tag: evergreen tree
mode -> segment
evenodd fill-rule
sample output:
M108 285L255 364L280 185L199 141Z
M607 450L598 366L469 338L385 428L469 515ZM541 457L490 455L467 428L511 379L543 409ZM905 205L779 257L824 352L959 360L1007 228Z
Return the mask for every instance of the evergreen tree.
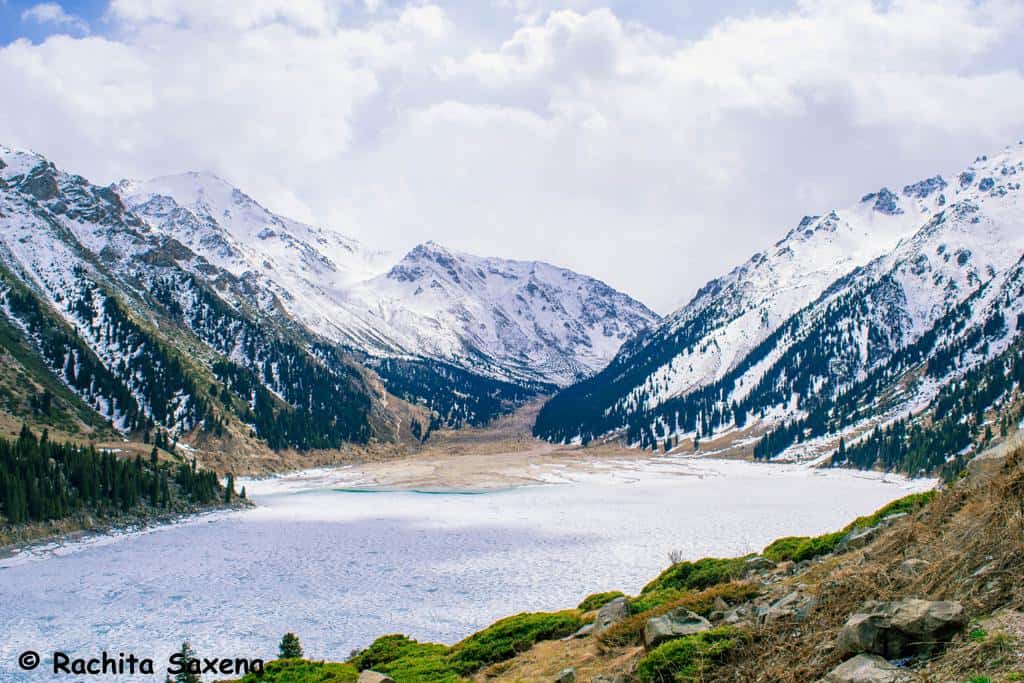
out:
M174 683L201 683L201 679L199 675L189 670L189 663L197 660L195 652L188 641L184 641L178 653L180 655L179 664L184 670L176 674L174 678Z
M303 651L298 637L293 632L288 632L283 636L279 646L279 658L284 659L294 659L303 657Z

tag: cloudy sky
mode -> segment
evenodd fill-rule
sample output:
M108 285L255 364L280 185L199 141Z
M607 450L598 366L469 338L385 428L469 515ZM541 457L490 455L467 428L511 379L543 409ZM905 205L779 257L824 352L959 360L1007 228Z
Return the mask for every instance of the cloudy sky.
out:
M95 0L38 3L0 0L0 142L37 151L99 183L199 169L215 172L279 213L325 225L398 253L427 238L478 254L545 260L592 274L666 313L709 279L775 241L805 215L851 204L867 191L903 184L937 172L951 174L980 154L1024 138L1024 4L1018 0L822 0L778 1L618 0L457 0L446 2L383 0Z

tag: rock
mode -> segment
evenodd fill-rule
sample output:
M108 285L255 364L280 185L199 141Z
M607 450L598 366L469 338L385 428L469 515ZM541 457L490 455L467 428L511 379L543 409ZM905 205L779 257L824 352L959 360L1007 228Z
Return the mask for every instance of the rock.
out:
M771 604L767 609L760 612L759 617L763 623L768 623L781 618L793 617L798 621L802 621L817 603L817 599L797 590L790 593Z
M863 611L850 616L838 635L838 646L844 653L871 653L891 658L920 653L927 654L950 639L967 624L967 616L960 603L941 601L936 602L917 599L904 599L888 603L870 602L865 605Z
M591 636L595 629L595 624L590 623L583 626L572 634L562 639L563 640L569 640Z
M644 644L650 650L665 641L702 632L710 629L711 625L708 620L684 608L676 608L663 615L649 619L646 623L644 629Z
M828 673L823 680L826 683L899 683L912 680L909 673L896 667L878 655L860 654L838 666Z
M625 597L618 597L602 606L598 611L594 623L593 635L599 635L615 624L620 622L629 616L629 606Z
M908 517L910 513L903 512L891 514L885 517L878 523L877 527L882 528L886 528L890 527L900 520Z
M842 551L854 550L866 546L882 531L880 526L859 529L854 529L841 539L837 546L837 550Z
M576 671L572 666L561 671L555 679L555 683L576 683Z
M628 679L626 675L622 674L600 674L592 678L592 683L628 683Z
M971 459L967 464L966 469L967 474L966 480L972 486L978 486L986 484L1002 471L1006 464L1008 456L1012 449L1002 444L986 451Z
M930 563L926 560L914 558L904 560L898 567L899 573L909 577L916 576L922 572Z
M722 611L727 610L729 606L727 602L720 596L716 596L713 601L712 605L714 609Z
M727 612L720 610L715 610L708 614L707 619L713 623L717 623L722 621L726 618Z
M762 556L757 556L747 560L745 564L745 573L760 572L777 568L777 564L769 559Z
M357 683L396 683L391 677L371 670L365 670L360 673Z

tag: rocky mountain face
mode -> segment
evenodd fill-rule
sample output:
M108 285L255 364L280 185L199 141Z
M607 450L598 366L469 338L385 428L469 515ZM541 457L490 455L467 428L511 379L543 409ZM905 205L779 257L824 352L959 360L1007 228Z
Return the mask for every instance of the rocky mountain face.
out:
M177 239L210 262L275 294L288 313L318 334L376 357L424 358L498 380L516 383L567 385L604 367L626 339L658 320L658 316L638 302L592 278L539 262L519 262L454 252L432 242L418 246L390 268L388 255L326 230L298 223L271 213L243 193L214 176L193 173L145 182L123 181L115 187L127 205L157 231Z
M658 320L658 316L641 304L597 280L544 263L478 257L452 251L430 241L415 248L386 273L353 287L350 297L387 327L403 348L416 350L420 355L452 361L461 366L487 374L492 366L500 367L505 379L568 384L591 375L605 366L624 341Z
M234 434L257 438L271 448L327 448L394 435L373 417L384 412L383 398L366 372L341 352L278 318L265 315L249 301L258 299L244 282L200 257L174 238L153 229L125 207L117 193L60 170L38 156L0 147L0 312L2 316L4 360L23 381L5 386L5 411L16 417L30 417L73 433L98 429L156 438L156 434L215 440Z
M482 259L423 244L390 269L388 256L335 233L279 217L215 176L194 173L100 188L34 154L0 147L0 363L5 371L0 386L0 411L72 433L191 439L210 444L233 438L257 441L273 450L331 448L378 439L425 438L431 427L482 423L541 392L597 371L625 339L658 317L640 304L590 278L544 264Z
M762 457L830 452L838 435L856 438L868 423L888 423L909 411L921 414L949 384L961 381L968 369L997 358L1015 343L1020 329L1020 259L1024 251L1024 209L1020 187L1024 174L1024 145L1015 145L992 157L980 157L951 182L937 176L894 191L885 188L868 194L852 207L802 221L771 249L754 255L745 264L702 288L691 302L625 346L604 371L556 396L539 415L535 432L548 439L586 441L608 435L623 435L636 446L673 449L682 440L715 438L727 434L750 443L760 433L768 432L756 450ZM968 447L967 436L951 441Z

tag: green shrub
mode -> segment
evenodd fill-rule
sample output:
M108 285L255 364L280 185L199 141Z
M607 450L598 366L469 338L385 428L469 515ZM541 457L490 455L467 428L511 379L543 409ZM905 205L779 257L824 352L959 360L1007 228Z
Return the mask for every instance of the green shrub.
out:
M582 626L580 614L576 609L553 613L525 613L506 618L452 646L451 651L451 660L454 670L463 675L477 671L487 665L508 659L528 649L536 642L568 636Z
M776 540L762 551L763 556L775 562L790 560L797 562L810 559L833 552L846 533L842 531L814 537L786 537Z
M762 551L763 556L775 562L790 560L797 562L811 559L833 552L844 536L856 528L867 528L875 526L886 517L900 513L909 513L930 502L935 497L935 490L909 495L889 503L873 513L856 519L840 531L813 537L784 537L773 542Z
M733 582L722 584L700 591L679 592L671 591L679 596L641 612L636 607L642 606L649 596L665 594L669 591L651 593L635 599L632 615L601 633L598 639L601 644L611 647L627 646L639 642L646 621L651 617L658 616L678 607L682 607L698 614L706 616L712 611L715 599L720 597L731 605L743 603L757 596L760 591L755 584Z
M643 683L670 683L702 680L704 672L731 650L745 640L745 635L736 628L722 627L663 643L646 655L637 665L636 676Z
M460 680L449 661L449 647L432 643L421 643L402 635L396 634L381 637L376 640L366 649L353 656L350 661L359 671L370 669L387 674L404 683L456 682Z
M644 613L668 603L673 603L691 594L691 591L681 590L673 588L668 588L664 589L657 589L649 591L629 600L630 610L631 614L637 614Z
M978 676L974 676L967 680L966 683L992 683L991 679L988 676L980 675Z
M909 495L891 502L869 515L857 518L843 529L844 534L856 528L865 528L875 526L886 517L901 513L911 513L931 502L935 496L937 492L933 490Z
M721 559L717 558L705 558L692 562L681 562L671 566L643 588L642 594L658 590L670 589L683 590L700 590L714 585L731 581L740 577L744 570L746 558Z
M972 629L969 633L969 637L974 643L983 642L987 639L987 634L984 629L977 627Z
M620 597L624 597L624 593L617 591L595 593L588 596L578 605L577 609L581 612L587 612L598 609L615 599Z
M358 678L358 669L350 663L330 663L319 661L312 661L297 659L268 661L264 666L263 675L249 674L241 679L241 683L354 683Z

